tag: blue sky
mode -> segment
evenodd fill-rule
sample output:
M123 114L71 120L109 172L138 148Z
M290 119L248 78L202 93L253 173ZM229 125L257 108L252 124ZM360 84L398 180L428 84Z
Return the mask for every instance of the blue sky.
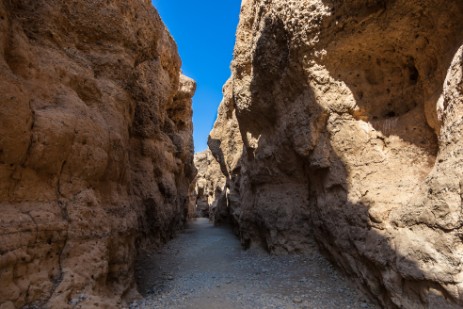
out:
M176 0L152 0L153 4L157 9L167 27L177 43L182 62L182 70L184 74L196 80L197 84L197 90L193 100L193 116L195 151L198 152L207 149L207 138L215 120L218 106L222 98L222 87L230 75L230 64L232 60L236 29L238 22L241 0L202 0L198 1Z

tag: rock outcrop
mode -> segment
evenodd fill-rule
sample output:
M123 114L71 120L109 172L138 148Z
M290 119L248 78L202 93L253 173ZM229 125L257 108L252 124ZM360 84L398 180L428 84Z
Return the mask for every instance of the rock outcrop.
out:
M218 115L213 129L210 133L208 140L208 146L216 161L219 164L220 170L225 178L225 183L220 196L215 196L215 200L217 206L211 213L211 217L213 221L226 222L233 226L237 233L240 225L241 207L241 199L239 190L241 178L241 157L243 154L243 144L235 112L233 94L232 79L229 79L223 88L224 96L218 110Z
M353 1L319 0L284 1L280 0L243 0L232 67L232 78L226 85L218 119L210 136L209 145L226 178L227 204L244 245L261 244L273 252L280 253L312 250L314 241L346 272L356 278L385 308L450 308L463 306L463 222L462 211L463 155L462 148L463 121L463 66L462 49L463 3L459 1L415 0L357 0Z
M226 178L222 173L218 163L214 158L210 150L209 149L202 152L196 153L194 156L194 164L197 170L197 174L195 179L193 182L195 186L194 189L194 211L198 217L207 217L218 224L221 220L220 218L228 218L228 210L226 204L219 208L221 205L220 201L225 199L220 197L225 195L223 189L225 186ZM221 215L220 213L226 211Z
M1 308L29 307L60 308L118 308L134 291L133 264L138 248L149 243L159 244L169 239L183 224L187 214L189 186L194 176L191 112L191 98L195 89L195 81L180 75L180 61L175 44L149 0L122 1L0 0L0 303Z

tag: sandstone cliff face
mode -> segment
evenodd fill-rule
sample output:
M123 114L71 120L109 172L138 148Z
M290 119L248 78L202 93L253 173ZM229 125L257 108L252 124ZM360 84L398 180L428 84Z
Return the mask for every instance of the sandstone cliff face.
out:
M189 185L194 176L191 113L191 100L195 87L194 81L180 75L180 63L175 44L148 0L116 1L1 0L0 5L0 303L1 308L21 307L26 304L50 308L115 308L120 306L122 297L128 296L134 289L133 264L137 248L150 241L160 243L169 239L185 220Z
M383 306L390 308L449 308L463 305L462 178L462 81L463 5L460 1L412 0L377 1L363 0L350 1L318 0L283 1L277 0L243 0L231 79L226 87L218 118L210 137L209 146L227 178L228 205L239 228L240 236L244 245L260 243L277 253L312 250L314 238L323 250L344 270L358 279Z
M220 166L213 156L209 149L202 152L196 153L194 156L194 164L197 170L197 174L194 181L194 197L195 208L194 210L197 216L202 217L208 217L216 223L220 222L220 217L228 217L228 209L225 203L225 207L220 207L221 196L227 194L223 191L226 179L221 171ZM220 215L220 212L225 212L224 214Z
M228 221L235 229L239 230L239 226L242 225L241 216L241 200L239 191L241 178L241 157L243 154L243 144L240 131L236 117L236 112L234 106L232 78L226 82L223 88L224 96L218 110L218 115L213 129L210 133L208 140L208 146L217 163L220 165L220 170L225 178L225 184L222 190L222 195L214 197L217 204L216 208L212 213L212 220L215 221L216 219L220 222Z

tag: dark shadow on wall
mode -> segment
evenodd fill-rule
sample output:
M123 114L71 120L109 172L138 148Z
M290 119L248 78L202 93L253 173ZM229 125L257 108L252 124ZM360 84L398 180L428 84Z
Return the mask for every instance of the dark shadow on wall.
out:
M360 12L355 17L363 23L343 23L342 16L346 16L351 8L348 3L336 5L334 1L324 1L332 8L333 16L325 22L332 25L338 24L337 29L341 29L342 33L335 33L337 41L331 41L329 35L321 38L321 46L327 46L327 57L322 61L332 76L345 83L353 93L360 111L353 115L356 119L368 122L378 131L386 137L397 136L402 140L419 147L431 157L436 156L438 149L437 135L440 128L435 112L438 98L442 94L444 81L452 59L463 41L462 27L463 3L456 1L443 3L434 1L415 3L407 1L398 1L388 2L378 6L374 9L375 18L365 19ZM455 308L459 306L444 302L444 298L462 305L462 299L450 294L444 285L455 286L456 282L442 280L432 273L422 271L416 262L395 252L387 243L391 241L379 234L375 235L369 231L367 240L372 239L378 244L378 249L359 257L368 272L380 279L379 285L369 285L369 289L374 292L385 286L390 291L401 288L401 295L406 300L402 305L407 308L420 302L432 308ZM390 11L406 12L401 19L388 20L387 14L382 15L386 9ZM418 258L423 262L434 258L425 254ZM400 30L402 34L399 38L391 29ZM394 297L389 291L382 299ZM350 272L360 272L354 268L347 267ZM337 256L336 261L350 260ZM435 245L423 243L423 247ZM432 294L432 289L441 295ZM363 30L352 32L354 28ZM391 277L391 269L396 271ZM428 172L434 167L430 164ZM408 167L404 166L404 174ZM324 235L330 231L324 230Z
M256 242L275 253L306 251L314 238L329 258L345 272L355 278L365 290L387 308L407 307L456 308L455 302L462 306L462 300L453 298L440 283L433 280L433 274L424 272L416 261L403 256L394 249L393 235L384 232L384 228L371 220L368 201L353 204L349 199L350 181L345 160L337 155L331 144L331 135L326 129L327 114L317 103L312 89L302 81L306 80L301 59L289 50L289 37L281 20L268 18L265 22L252 64L254 72L251 88L251 108L236 114L245 147L241 159L244 168L239 176L239 186L235 193L239 195L240 209L237 219L242 242L246 247ZM356 120L364 120L386 136L397 135L406 142L414 144L435 155L437 151L436 135L428 125L432 116L425 117L424 111L428 96L435 102L435 93L441 94L443 81L457 43L443 53L445 45L436 43L442 52L427 58L418 52L397 51L387 63L390 45L383 35L374 42L374 53L367 47L369 34L379 30L362 25L366 32L343 38L331 45L321 40L322 44L328 44L328 54L325 65L332 75L345 82L352 91L361 110L353 115ZM363 12L359 9L358 18L377 13L379 17L388 5L408 5L401 1L372 1L378 4ZM342 14L353 8L339 5L337 1L326 1ZM213 139L210 144L217 144L219 161L224 162L219 141ZM335 14L328 24L342 17ZM344 45L354 44L351 53ZM366 47L360 49L352 40ZM428 64L431 68L430 73L424 70ZM360 6L366 1L355 1Z
M225 177L229 178L229 175L224 155L221 149L221 141L216 139L212 139L209 135L207 144L209 148L212 152L213 153L216 160L219 164L222 172L225 176Z
M238 217L234 211L239 208L239 182L239 174L240 170L239 167L229 172L228 169L224 154L221 147L221 141L217 139L213 139L210 135L208 138L208 146L212 153L215 159L219 164L222 172L226 178L226 181L223 188L215 188L215 199L210 206L210 219L216 225L229 225L237 236L239 236L239 228ZM229 117L233 117L230 113Z

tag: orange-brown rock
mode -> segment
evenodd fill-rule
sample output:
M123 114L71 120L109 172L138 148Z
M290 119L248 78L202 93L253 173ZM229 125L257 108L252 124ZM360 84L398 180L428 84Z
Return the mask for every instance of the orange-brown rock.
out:
M180 74L180 61L175 44L149 1L31 0L0 0L0 308L13 308L27 305L50 308L117 308L134 292L133 263L138 247L149 242L161 243L167 240L182 226L186 216L189 184L194 176L191 113L191 99L196 83Z
M229 205L233 210L243 244L261 243L272 252L280 253L312 250L313 239L346 272L355 277L386 308L454 308L463 306L462 182L463 162L462 142L463 93L462 86L463 3L459 1L415 0L358 0L352 1L318 0L283 1L279 0L244 0L242 7L232 67L232 77L225 90L217 121L208 144L227 178Z
M241 212L241 206L239 189L241 178L241 157L243 153L243 144L234 106L232 79L229 79L223 87L223 100L219 106L217 118L213 129L210 133L208 140L208 146L211 152L219 166L220 170L225 178L225 183L220 195L214 195L214 201L216 207L211 215L211 219L216 223L227 222L233 226L238 233L238 230ZM217 179L216 167L212 178ZM206 176L209 177L207 170ZM215 182L220 184L223 182Z
M225 186L226 179L220 170L220 166L213 156L210 149L194 154L194 163L197 170L197 174L194 181L195 211L196 215L200 217L207 217L218 223L219 219L216 215L219 210L218 205L219 207L220 196L224 194L223 190ZM221 207L220 211L228 211L228 207ZM228 212L222 215L222 217L228 217Z

